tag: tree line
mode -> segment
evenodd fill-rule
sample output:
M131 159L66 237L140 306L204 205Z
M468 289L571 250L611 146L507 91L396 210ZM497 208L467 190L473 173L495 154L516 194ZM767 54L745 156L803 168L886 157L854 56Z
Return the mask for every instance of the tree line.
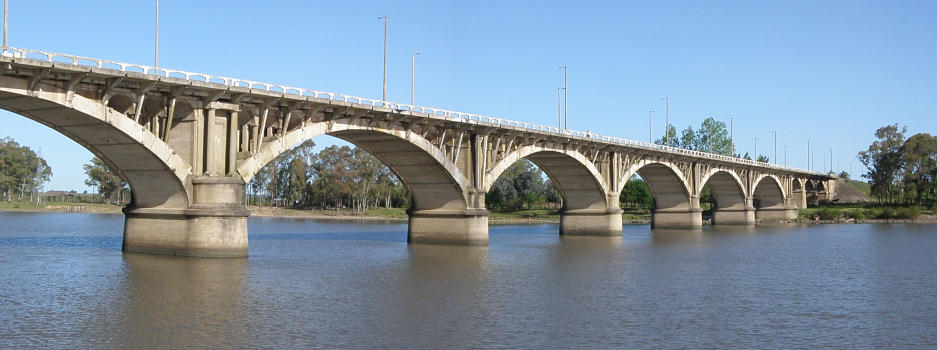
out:
M894 124L884 126L876 130L875 135L876 140L864 151L859 152L857 158L868 170L862 176L870 181L872 197L880 203L887 204L902 204L933 205L937 197L937 136L921 132L905 139L906 128Z
M23 200L28 197L30 201L38 199L42 188L51 179L52 170L45 160L28 147L20 145L9 137L0 138L0 191L6 201Z

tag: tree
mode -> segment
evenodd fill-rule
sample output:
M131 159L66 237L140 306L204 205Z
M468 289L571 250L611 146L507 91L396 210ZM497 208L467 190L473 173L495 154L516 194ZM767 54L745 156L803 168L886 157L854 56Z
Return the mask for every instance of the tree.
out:
M690 125L682 131L679 138L676 135L676 130L672 125L668 127L665 133L670 140L670 146L724 155L732 155L733 149L733 144L724 122L708 117L700 124L700 128L695 131ZM666 143L663 137L655 141L657 145Z
M28 147L20 145L10 138L1 138L0 143L0 190L8 201L13 199L14 192L18 194L21 200L27 192L31 196L38 193L44 185L51 179L52 171L47 162Z
M627 181L619 197L620 206L623 208L632 209L641 209L650 210L653 206L654 203L650 188L645 181L633 175L632 178Z
M934 200L935 192L935 176L937 176L937 137L924 133L918 133L907 139L901 147L901 166L903 171L902 178L903 191L907 200L912 200L918 204L923 204L926 199Z
M869 146L868 150L859 152L858 159L869 171L861 176L871 181L871 194L880 201L892 203L897 201L898 189L897 183L899 179L900 171L902 164L902 149L906 127L902 127L899 132L898 123L879 128L875 133L876 140Z
M85 185L96 187L104 202L113 202L115 194L118 195L129 187L122 181L118 175L112 170L98 157L93 157L89 163L83 166L85 173L88 177L85 181Z
M559 203L560 197L552 182L544 176L543 172L528 160L523 159L513 164L500 175L486 196L486 206L492 209L496 208L519 209L526 206L529 210L537 203Z

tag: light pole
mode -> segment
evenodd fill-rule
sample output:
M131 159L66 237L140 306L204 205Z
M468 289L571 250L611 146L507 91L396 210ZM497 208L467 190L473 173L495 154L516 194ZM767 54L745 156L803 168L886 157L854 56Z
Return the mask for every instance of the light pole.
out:
M411 106L413 106L415 102L415 67L415 56L422 54L419 52L411 52Z
M757 147L758 138L756 136L754 139L754 155L753 157L756 162L758 162L760 157L758 156Z
M156 15L155 24L155 44L154 65L156 67L158 67L159 43L159 0L156 0L155 4L156 6L155 17ZM3 46L6 46L5 42ZM5 4L6 2L8 0L5 0Z
M810 141L808 140L806 141L807 147L807 169L808 171L811 170L810 165Z
M383 58L383 81L382 98L382 102L387 100L386 94L387 84L387 60L388 38L388 17L386 14L377 18L384 21L384 35Z
M773 159L775 164L777 164L777 132L775 131L773 131L774 139L774 157Z
M663 100L665 100L665 134L664 139L665 145L670 146L669 139L669 97L664 97Z
M784 145L784 165L787 166L787 145Z
M731 150L732 156L735 156L734 147L734 138L733 134L734 124L734 119L735 118L731 117L726 118L729 119L730 123L730 134Z
M8 0L4 0L4 6L3 29L3 48L6 48L8 45L8 16L9 12L8 5Z
M656 111L654 110L650 110L649 113L649 143L653 143L652 136L652 114Z
M557 88L558 118L558 129L562 129L562 105L561 90L564 88L559 87Z
M567 65L563 65L558 67L563 70L564 74L564 80L563 91L564 101L563 106L564 104L564 129L568 129L568 97L567 74Z
M830 173L834 172L833 171L833 150L834 149L830 148L830 167Z

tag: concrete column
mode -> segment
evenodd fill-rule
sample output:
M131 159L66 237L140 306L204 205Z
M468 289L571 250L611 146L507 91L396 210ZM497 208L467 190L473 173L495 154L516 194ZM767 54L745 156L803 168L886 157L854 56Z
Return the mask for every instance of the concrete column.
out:
M652 211L651 218L651 225L652 229L698 229L702 228L702 210L699 204L699 196L691 196L688 208L672 208L656 209Z
M566 235L589 236L620 236L622 233L622 210L617 208L610 209L591 209L563 210L560 214L560 235Z
M125 219L123 251L159 254L204 257L244 257L248 255L247 219L249 212L241 202L245 184L240 177L215 177L199 176L192 179L193 203L187 208L137 208L129 207L124 209Z
M460 211L454 210L408 210L409 219L408 242L413 243L448 244L461 245L488 245L488 221L489 211L481 209Z
M238 111L231 111L228 120L228 130L227 173L229 175L236 175L237 171L237 164L236 164L239 141L238 118Z
M205 111L207 111L206 122L205 120L206 127L205 150L204 154L206 166L204 170L204 174L218 174L217 165L220 160L223 164L223 159L219 159L217 148L217 138L219 134L215 119L216 113L216 109L210 108Z
M800 209L807 208L807 197L805 191L802 190L798 190L793 192L793 201L795 206Z
M790 218L790 210L781 205L777 207L762 208L756 209L755 214L756 220L786 220ZM796 208L795 211L796 214Z
M755 210L752 197L746 197L745 200L744 208L726 208L713 210L713 225L754 225L756 221L755 214Z

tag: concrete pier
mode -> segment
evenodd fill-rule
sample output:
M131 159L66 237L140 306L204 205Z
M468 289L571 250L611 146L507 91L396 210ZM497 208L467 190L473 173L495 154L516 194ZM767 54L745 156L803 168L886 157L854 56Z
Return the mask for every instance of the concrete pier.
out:
M467 211L449 210L409 210L408 243L446 244L459 245L488 245L488 218L489 214L487 210L471 210Z
M581 209L577 210L567 210L560 213L560 235L593 236L620 236L622 233L622 215L623 211L620 209Z

